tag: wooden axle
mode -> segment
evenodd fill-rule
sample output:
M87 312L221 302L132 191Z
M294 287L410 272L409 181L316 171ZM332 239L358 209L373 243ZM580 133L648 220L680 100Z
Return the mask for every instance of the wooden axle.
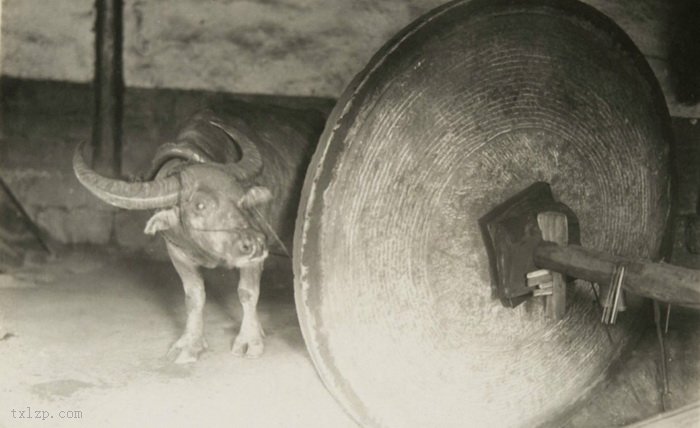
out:
M491 261L493 285L497 295L505 306L514 307L532 296L544 296L546 304L546 314L548 318L558 320L563 318L566 310L566 289L563 285L562 275L589 281L608 286L614 278L616 285L634 294L677 305L700 308L700 271L676 266L614 255L581 247L578 218L569 207L555 200L547 183L536 183L495 208L480 219L485 245ZM624 305L624 295L616 293L613 298L612 314ZM534 275L539 268L548 271L546 275ZM614 322L615 315L605 322Z
M635 294L678 305L700 308L700 271L667 264L626 258L584 248L578 245L558 245L554 243L543 241L535 248L534 257L534 262L537 267L565 274L572 277L602 284L608 284L617 265L625 265L625 276L623 284L623 288Z

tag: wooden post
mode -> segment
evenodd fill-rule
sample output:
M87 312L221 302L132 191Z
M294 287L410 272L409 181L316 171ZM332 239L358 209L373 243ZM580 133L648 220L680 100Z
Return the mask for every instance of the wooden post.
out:
M565 247L568 243L568 222L565 214L558 212L544 212L539 214L537 218L538 224L542 233L542 239ZM545 311L547 318L559 320L564 317L566 309L566 282L563 274L552 271L552 294L545 297Z
M121 131L123 100L122 45L122 13L123 5L122 0L96 0L96 54L94 91L95 89L95 115L93 127L93 146L94 150L93 167L102 173L116 177L121 173Z

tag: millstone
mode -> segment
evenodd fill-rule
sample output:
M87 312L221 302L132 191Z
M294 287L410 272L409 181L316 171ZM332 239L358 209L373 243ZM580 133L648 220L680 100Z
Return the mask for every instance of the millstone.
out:
M501 202L537 181L549 182L556 198L570 207L579 219L582 246L628 256L659 257L669 204L668 179L669 118L660 89L641 53L614 23L590 7L569 0L485 1L450 2L415 21L385 45L348 87L333 111L307 174L297 225L294 254L296 299L301 326L311 356L327 388L356 421L366 426L532 426L561 420L592 389L634 333L640 318L633 298L607 337L589 284L577 282L569 294L566 318L556 323L544 318L541 302L533 299L513 309L503 307L492 291L488 260L477 219Z

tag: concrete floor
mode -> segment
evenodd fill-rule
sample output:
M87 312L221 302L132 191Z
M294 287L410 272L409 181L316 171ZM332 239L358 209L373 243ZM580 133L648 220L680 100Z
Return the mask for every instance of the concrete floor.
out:
M293 301L292 277L288 259L273 259L263 278L260 308L261 321L267 333L265 354L259 359L238 359L228 352L239 326L241 312L235 289L236 274L219 270L207 272L206 332L210 347L195 364L179 366L168 361L164 354L180 334L185 318L183 292L172 265L102 247L71 250L60 255L56 261L0 276L0 331L0 427L54 426L59 427L194 427L350 427L355 426L324 388L308 356L299 329ZM571 428L627 425L660 412L658 362L660 358L652 323L632 351L620 360L584 406L574 412L565 426ZM676 309L667 338L669 351L670 409L700 399L700 328L699 312ZM48 424L26 417L30 415L49 418Z
M191 427L195 426L220 427L348 427L355 426L324 388L306 352L295 314L290 270L283 266L266 276L260 304L261 319L267 335L265 355L258 359L241 359L230 354L230 347L238 330L241 314L235 288L236 274L216 271L208 272L205 318L209 348L195 364L180 366L170 363L165 356L168 347L179 337L185 319L183 294L178 277L169 264L103 251L82 250L62 256L58 262L24 272L20 277L0 276L0 313L4 314L5 337L0 343L0 427L46 426L67 427ZM28 406L33 416L50 414L48 424L26 419ZM62 411L81 411L81 419L61 419ZM25 419L19 418L21 410L25 410Z

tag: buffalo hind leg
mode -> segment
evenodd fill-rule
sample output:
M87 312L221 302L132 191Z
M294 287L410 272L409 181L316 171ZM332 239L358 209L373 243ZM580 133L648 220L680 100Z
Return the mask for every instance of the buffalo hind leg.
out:
M185 330L181 337L173 344L168 353L171 360L176 354L175 363L182 364L196 361L200 353L205 350L208 346L204 337L203 322L203 310L206 297L203 279L197 265L179 248L167 243L167 249L173 264L181 279L183 284L187 314L187 318Z
M257 304L259 296L260 280L263 267L263 261L240 268L240 276L238 288L239 299L243 309L243 316L239 333L234 342L232 349L232 353L237 356L243 356L251 358L259 357L263 353L264 347L263 339L264 333L258 318L257 311Z

